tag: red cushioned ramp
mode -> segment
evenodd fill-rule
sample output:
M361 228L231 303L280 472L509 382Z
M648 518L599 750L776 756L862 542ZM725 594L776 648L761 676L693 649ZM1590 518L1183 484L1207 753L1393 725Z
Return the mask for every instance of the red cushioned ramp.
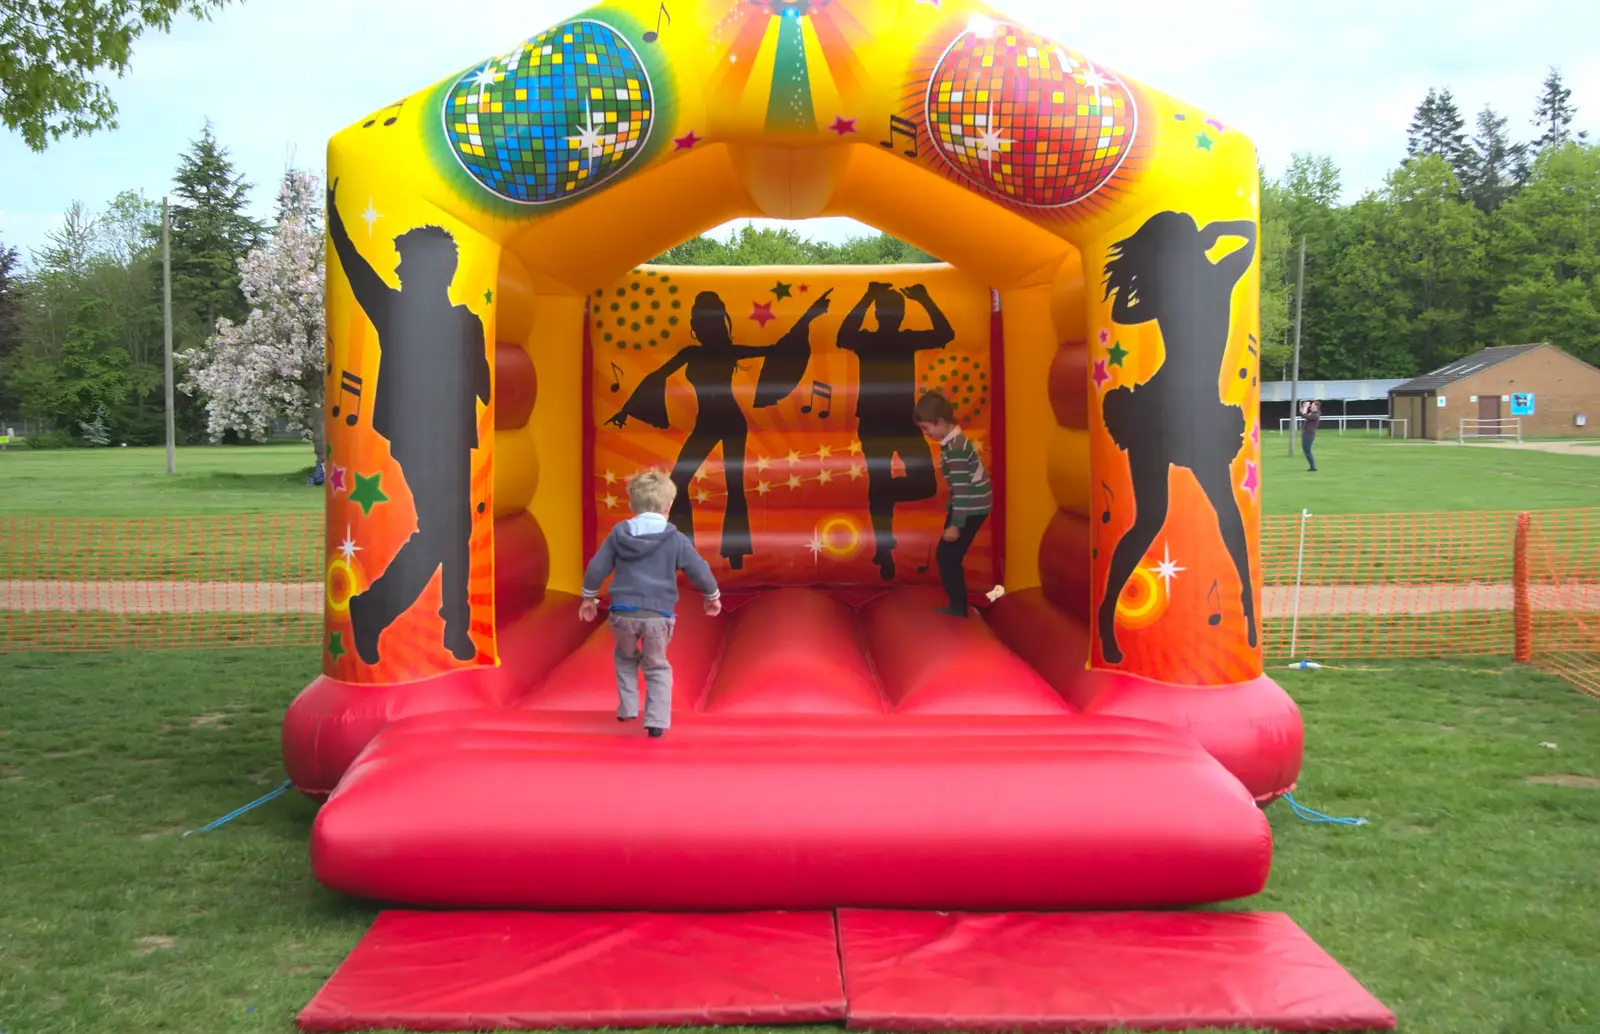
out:
M851 1029L882 1031L1093 1031L1115 1029L1172 1030L1214 1026L1293 1031L1388 1030L1396 1018L1285 915L1265 913L1124 913L986 914L846 910L838 914Z
M441 1031L667 1027L693 1025L762 1025L836 1022L846 1015L832 914L824 912L707 915L390 911L382 913L362 941L298 1018L302 1031L416 1030Z

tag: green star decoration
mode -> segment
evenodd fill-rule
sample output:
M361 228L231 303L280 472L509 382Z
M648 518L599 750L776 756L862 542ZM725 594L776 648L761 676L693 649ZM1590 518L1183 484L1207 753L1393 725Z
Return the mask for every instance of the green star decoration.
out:
M1118 340L1108 352L1109 366L1122 367L1123 361L1129 353L1129 350L1123 349Z
M791 285L785 284L780 281L771 290L777 300L782 300L792 297Z
M362 507L364 516L370 516L371 511L376 505L390 499L381 491L381 472L368 477L355 473L356 488L349 493L349 499Z
M1203 132L1196 137L1197 148L1211 152L1214 143L1207 133Z
M342 642L343 632L331 632L327 651L335 662L337 661L348 653Z
M490 289L485 291L484 297L486 303L492 303L493 299L493 293L492 289Z

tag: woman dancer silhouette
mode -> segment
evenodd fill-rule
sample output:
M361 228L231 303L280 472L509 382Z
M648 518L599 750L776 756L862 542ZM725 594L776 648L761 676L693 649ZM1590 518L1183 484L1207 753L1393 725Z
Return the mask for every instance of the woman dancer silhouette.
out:
M697 406L694 424L674 464L671 477L678 491L668 519L693 541L693 511L689 491L692 479L718 444L722 446L727 495L719 554L737 571L752 551L744 476L748 423L733 391L732 380L737 364L744 359L797 358L798 345L802 343L809 358L809 325L829 309L829 291L818 298L777 344L770 346L743 346L733 343L732 320L720 296L708 290L697 295L690 312L690 335L699 343L682 348L669 361L643 379L619 412L606 422L620 428L630 417L662 429L670 427L665 402L667 379L682 368L695 394ZM763 397L757 405L775 404L779 397Z
M1112 320L1121 325L1157 322L1166 353L1160 369L1145 384L1108 391L1101 406L1105 426L1117 445L1128 454L1136 519L1115 547L1097 623L1105 662L1116 664L1124 657L1116 639L1115 620L1118 600L1131 575L1164 526L1169 510L1169 478L1172 467L1189 468L1205 493L1218 520L1223 542L1239 574L1249 645L1257 644L1257 628L1244 521L1234 494L1230 466L1242 447L1246 420L1241 407L1221 402L1217 387L1229 340L1231 300L1234 288L1250 267L1256 247L1256 225L1248 220L1214 222L1201 229L1187 213L1161 212L1151 217L1133 235L1113 246L1105 271L1106 299L1114 298ZM1214 262L1207 254L1224 237L1242 237L1244 244Z

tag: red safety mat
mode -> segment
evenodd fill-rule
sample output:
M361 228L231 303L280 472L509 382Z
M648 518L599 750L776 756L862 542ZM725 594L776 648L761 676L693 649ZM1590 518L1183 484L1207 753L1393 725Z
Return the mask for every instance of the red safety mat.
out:
M849 910L838 914L851 1029L882 1031L1082 1031L1113 1029L1178 1029L1237 1026L1293 1031L1393 1029L1396 1018L1285 915L1256 913L1128 913L978 914Z
M846 1015L832 914L825 912L712 915L390 911L382 913L355 950L300 1015L299 1026L305 1031L527 1029L789 1024L837 1021Z

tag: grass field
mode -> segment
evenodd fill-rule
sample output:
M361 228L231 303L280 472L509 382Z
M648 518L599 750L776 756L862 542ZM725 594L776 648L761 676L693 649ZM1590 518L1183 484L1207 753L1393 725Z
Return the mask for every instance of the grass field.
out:
M83 1031L282 1032L368 926L376 908L321 890L309 874L305 847L314 806L299 797L282 798L217 831L185 839L180 834L268 790L281 779L277 732L284 706L315 671L316 653L311 649L92 657L13 653L0 659L0 868L6 905L0 912L0 1027L8 1034L64 1034ZM1600 971L1593 966L1600 914L1593 864L1600 845L1600 707L1555 680L1525 671L1494 674L1445 666L1366 672L1282 673L1306 714L1308 753L1300 797L1332 814L1364 814L1372 824L1360 829L1303 825L1281 804L1270 809L1278 850L1268 891L1236 906L1286 911L1398 1014L1407 1034L1586 1034L1600 1028Z
M248 513L321 511L324 493L303 483L315 460L308 444L235 447L187 447L177 450L177 475L166 475L164 448L86 449L38 451L12 450L0 455L0 515L153 517Z

